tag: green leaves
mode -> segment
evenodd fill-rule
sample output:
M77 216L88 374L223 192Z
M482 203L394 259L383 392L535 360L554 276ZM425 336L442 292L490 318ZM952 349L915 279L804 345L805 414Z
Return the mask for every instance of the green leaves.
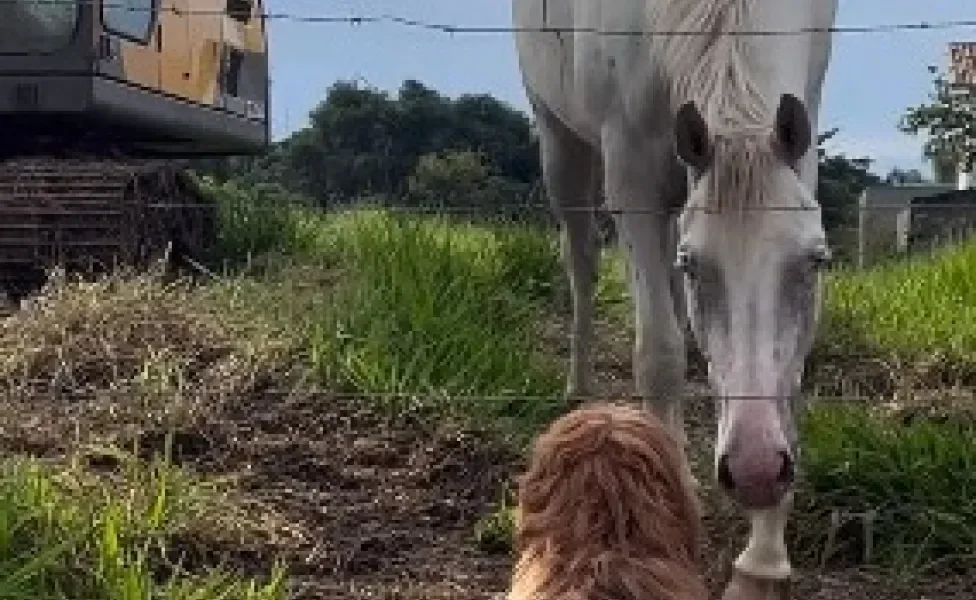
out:
M539 178L540 170L537 142L532 133L530 119L526 114L489 95L469 93L452 99L414 80L406 80L395 95L351 81L337 81L309 115L309 125L276 144L271 152L238 170L241 180L279 183L289 190L302 193L314 199L319 206L330 207L351 203L364 196L396 198L396 205L409 200L410 177L430 166L421 164L422 157L477 154L496 180L491 189L502 191L511 203ZM479 199L467 199L465 205L477 204Z
M906 133L917 135L924 131L928 138L924 146L924 152L926 156L940 162L947 162L953 165L965 165L970 172L976 164L976 90L951 85L944 75L933 68L929 70L936 74L933 91L930 95L930 101L908 109L899 124L899 129Z
M842 261L846 258L845 251L852 244L847 240L857 224L857 204L859 196L866 187L879 183L881 179L869 171L871 160L867 158L853 158L840 154L829 154L822 145L838 134L839 129L833 128L818 135L818 181L817 198L822 208L824 225L833 246L838 250L837 259Z

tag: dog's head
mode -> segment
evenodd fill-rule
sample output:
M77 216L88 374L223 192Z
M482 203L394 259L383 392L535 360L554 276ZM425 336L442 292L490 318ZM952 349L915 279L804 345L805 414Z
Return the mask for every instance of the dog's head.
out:
M694 490L686 478L682 452L674 438L655 416L626 406L597 405L575 410L560 418L537 440L528 471L521 477L516 532L516 548L520 555L513 586L513 598L597 598L608 597L650 600L705 598L698 568L700 509Z

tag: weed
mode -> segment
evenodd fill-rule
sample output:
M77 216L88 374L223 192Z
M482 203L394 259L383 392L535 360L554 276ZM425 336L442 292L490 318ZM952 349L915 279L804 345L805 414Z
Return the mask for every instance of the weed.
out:
M277 600L285 598L284 571L276 567L269 582L246 581L218 572L201 575L182 574L160 580L156 571L164 561L166 534L188 525L193 518L219 516L215 502L204 509L208 494L205 486L198 487L170 466L160 463L145 471L127 469L126 477L112 481L99 480L74 465L60 468L19 459L3 462L0 473L0 598L53 598L80 597L107 600L189 599Z

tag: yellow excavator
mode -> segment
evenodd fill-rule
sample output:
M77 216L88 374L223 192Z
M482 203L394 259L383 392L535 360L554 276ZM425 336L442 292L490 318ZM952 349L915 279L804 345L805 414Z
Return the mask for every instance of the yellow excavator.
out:
M141 264L174 248L188 256L203 256L216 236L216 207L195 185L185 169L187 159L261 153L270 143L269 72L266 21L261 0L0 0L0 285L8 295L37 286L48 269L59 264L69 270L97 271L120 264Z

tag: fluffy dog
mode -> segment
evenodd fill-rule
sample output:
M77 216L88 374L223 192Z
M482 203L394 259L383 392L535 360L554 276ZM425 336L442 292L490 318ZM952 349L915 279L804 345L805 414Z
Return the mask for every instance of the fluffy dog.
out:
M508 600L704 600L708 594L699 567L701 511L678 444L662 423L651 414L624 406L603 404L579 408L558 419L537 439L528 471L520 478L515 540L518 556Z

